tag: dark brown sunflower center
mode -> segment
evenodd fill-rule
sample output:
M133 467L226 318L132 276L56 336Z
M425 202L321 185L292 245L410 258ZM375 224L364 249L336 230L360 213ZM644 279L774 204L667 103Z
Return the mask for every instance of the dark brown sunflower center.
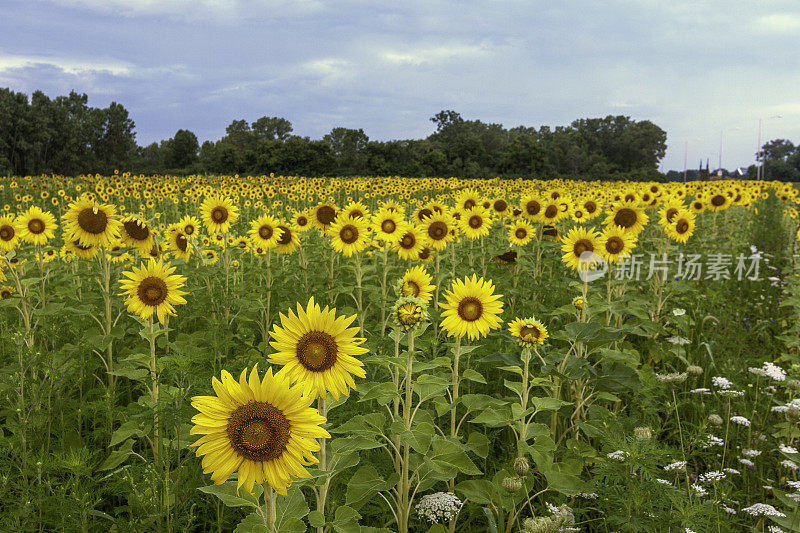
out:
M218 224L221 224L228 220L229 216L228 210L223 206L215 206L211 211L211 217L214 222Z
M43 233L45 229L45 225L44 221L40 219L34 218L29 221L27 225L28 231L33 234L39 234Z
M149 228L145 224L141 224L137 221L133 220L123 222L123 226L128 236L132 239L138 241L144 241L150 236L150 232Z
M666 220L671 223L673 219L678 212L678 208L669 208L666 212L665 217L666 215Z
M381 222L381 230L385 233L389 234L393 233L396 229L397 227L396 223L392 220L385 220Z
M475 206L476 204L476 202L472 199L468 199L464 202L463 206L465 209L469 209Z
M618 211L614 217L614 223L619 226L625 228L631 228L636 224L637 220L637 213L633 209L627 208L623 208Z
M592 242L586 239L581 239L574 243L573 248L574 255L579 258L580 258L583 253L588 252L592 252L594 248Z
M590 214L594 213L595 212L597 208L597 204L593 201L586 201L583 206L586 211Z
M77 218L78 224L82 230L93 235L98 235L103 233L106 229L108 225L108 216L102 209L84 208L79 213Z
M327 205L323 205L317 210L316 215L317 221L321 224L326 226L331 224L334 220L336 216L335 208Z
M314 372L322 372L331 368L337 362L338 347L334 338L327 333L319 331L310 331L302 336L297 344L296 352L299 362L307 369Z
M472 215L468 220L468 224L470 228L476 229L480 228L483 224L483 219L481 216L477 215Z
M419 253L419 259L423 260L427 260L431 255L432 251L429 247L424 247Z
M292 234L289 228L285 226L279 225L278 228L282 230L281 238L277 241L279 245L287 245L291 243L292 239Z
M537 340L540 335L540 330L534 326L525 325L521 328L520 333L520 337L524 339L531 337Z
M681 219L677 221L676 226L676 231L678 234L682 234L686 233L689 229L690 225L688 221L684 219Z
M433 215L433 211L432 210L427 208L424 208L419 211L418 215L418 219L421 221Z
M185 252L187 250L188 246L188 241L187 237L183 234L181 233L176 236L175 241L177 247L181 252Z
M420 293L420 286L414 281L410 280L406 280L402 286L402 294L405 296L409 296L418 297Z
M358 229L354 226L350 225L345 225L347 226L342 227L339 233L340 238L344 244L351 244L355 243L358 239L359 233Z
M350 218L364 218L364 216L363 212L357 209L355 209L350 212L349 217Z
M263 225L258 228L258 233L259 237L265 240L267 240L271 238L273 234L273 229L271 226L267 225Z
M145 305L153 307L161 304L166 300L168 293L168 289L166 283L161 277L151 276L144 279L140 282L137 290L137 294L139 298Z
M717 207L718 207L725 204L726 198L722 195L716 195L711 198L711 204Z
M528 215L533 216L537 215L541 209L541 206L539 202L535 200L531 200L526 203L525 208Z
M230 440L232 448L241 456L252 461L261 462L278 459L285 451L291 435L291 425L281 410L266 402L255 401L239 407L230 415L227 426L227 434Z
M308 219L304 216L298 216L296 220L296 224L301 227L306 226L308 223Z
M558 207L555 205L548 205L546 209L545 210L544 216L549 219L555 218L557 215L559 211Z
M527 235L527 230L523 228L517 228L514 233L516 238L519 239L524 239Z
M192 224L186 224L183 230L185 234L190 236L194 234L196 230L195 226Z
M617 254L621 252L624 248L624 242L619 236L613 236L608 238L605 244L606 252L613 254Z
M703 206L702 202L694 202L693 206L694 206L695 209L701 209Z
M0 299L6 299L10 297L11 296L11 292L7 289L3 289L5 290L0 291Z
M493 205L494 210L498 212L503 212L507 209L508 205L506 201L501 199L500 200L496 200Z
M479 319L482 315L483 307L481 303L477 298L471 297L467 297L460 302L458 306L457 312L460 318L463 320L471 322Z
M448 227L444 222L440 221L434 221L428 228L427 232L429 237L434 240L442 240L447 236L448 232Z
M4 225L0 227L0 240L9 241L15 237L15 231L13 227L9 225Z
M633 193L629 193L624 196L625 200L629 201L633 201L637 198L636 197Z
M410 249L414 247L416 243L416 240L414 236L408 233L403 236L399 244L402 248L406 249Z

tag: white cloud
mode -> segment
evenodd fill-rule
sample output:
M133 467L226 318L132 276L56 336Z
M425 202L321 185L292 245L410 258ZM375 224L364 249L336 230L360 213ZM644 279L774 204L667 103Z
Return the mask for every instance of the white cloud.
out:
M203 19L221 22L236 20L257 12L262 14L266 12L275 17L307 14L322 9L325 5L319 0L39 0L68 7L85 9L102 13L120 14L128 17L151 16L175 16L188 19Z
M486 47L473 45L443 45L439 46L415 47L408 47L398 50L385 50L378 53L378 57L383 61L394 64L401 65L417 65L437 63L457 58L472 58L487 55L488 51Z
M756 21L756 27L764 32L777 33L786 33L800 30L800 15L784 13L774 14L759 17Z
M123 62L90 59L86 60L74 58L62 58L42 56L16 55L0 55L0 72L9 70L44 65L56 67L69 74L78 74L94 72L106 72L118 76L129 76L133 73L131 65Z

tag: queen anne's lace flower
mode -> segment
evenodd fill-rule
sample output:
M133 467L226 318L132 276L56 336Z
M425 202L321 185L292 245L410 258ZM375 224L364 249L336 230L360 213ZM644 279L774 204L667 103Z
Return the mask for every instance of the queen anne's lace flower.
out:
M753 516L764 516L785 517L786 515L780 512L772 506L767 504L757 503L742 509L742 511Z
M439 492L423 496L417 504L416 509L419 516L427 520L431 523L436 523L444 521L449 521L455 518L463 505L462 501L454 494L449 492Z

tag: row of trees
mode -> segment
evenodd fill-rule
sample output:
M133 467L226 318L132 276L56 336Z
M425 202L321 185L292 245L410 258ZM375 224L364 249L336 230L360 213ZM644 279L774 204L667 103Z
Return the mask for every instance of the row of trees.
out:
M657 168L666 151L666 132L650 121L636 121L626 116L579 119L566 126L536 128L520 126L509 129L500 124L465 119L456 111L444 110L430 118L437 130L424 139L372 141L362 129L335 127L320 140L293 134L293 125L285 118L264 116L253 122L235 120L227 127L225 136L217 141L200 142L193 132L180 128L172 138L140 148L135 141L135 126L124 106L113 102L106 108L90 108L87 95L73 92L51 99L39 91L28 95L0 88L0 174L15 174L111 172L115 169L145 172L269 173L318 175L359 175L539 177L665 179ZM764 145L765 174L768 178L800 182L800 149L787 140L774 140ZM666 176L675 179L676 172Z

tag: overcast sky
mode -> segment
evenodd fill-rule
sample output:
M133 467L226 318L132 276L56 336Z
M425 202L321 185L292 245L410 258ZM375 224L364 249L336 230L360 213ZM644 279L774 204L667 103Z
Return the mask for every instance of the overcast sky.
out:
M651 120L668 132L668 150L661 169L683 169L687 140L689 168L696 168L700 158L710 158L712 169L717 165L721 131L723 136L722 165L729 168L751 164L757 147L759 118L763 118L763 139L786 138L800 144L800 3L796 0L747 1L729 0L438 1L316 0L0 0L0 86L27 93L38 89L53 97L73 90L89 94L89 105L100 107L117 100L131 112L140 145L170 137L180 128L193 130L201 140L219 138L233 118L251 121L265 115L290 119L296 134L319 138L336 126L362 128L372 140L425 137L434 130L429 118L441 109L456 109L463 117L512 126L566 125L576 118L626 114L637 120Z

